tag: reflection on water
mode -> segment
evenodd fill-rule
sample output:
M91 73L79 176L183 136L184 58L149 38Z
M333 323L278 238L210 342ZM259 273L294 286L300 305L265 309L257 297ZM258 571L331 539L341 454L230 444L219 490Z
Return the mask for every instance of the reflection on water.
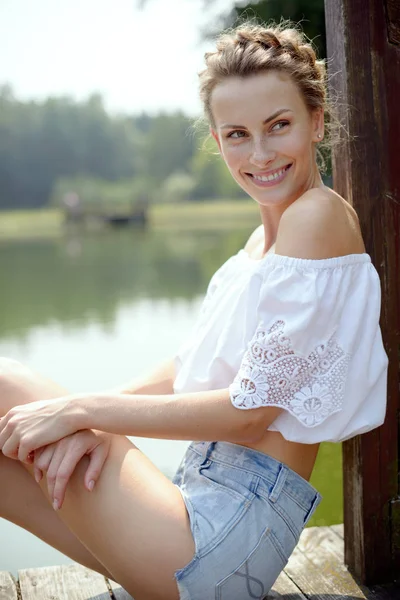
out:
M55 241L49 240L22 243L0 243L0 281L2 292L0 296L0 336L22 337L33 326L54 322L68 323L71 328L79 327L88 322L110 323L114 321L116 313L122 305L140 299L182 299L189 300L204 292L209 278L219 265L242 245L246 234L237 233L223 236L211 235L181 237L125 231L105 235Z
M209 280L214 271L244 244L249 232L172 234L146 233L129 230L53 241L15 242L0 243L0 356L11 356L48 375L72 391L104 390L135 377L175 353L187 334L198 311ZM0 520L0 539L9 539L7 550L0 543L0 571L68 562L66 558L15 526ZM309 524L337 523L342 519L340 445L323 444L312 481L326 498ZM168 477L174 472L188 442L134 439L139 446Z

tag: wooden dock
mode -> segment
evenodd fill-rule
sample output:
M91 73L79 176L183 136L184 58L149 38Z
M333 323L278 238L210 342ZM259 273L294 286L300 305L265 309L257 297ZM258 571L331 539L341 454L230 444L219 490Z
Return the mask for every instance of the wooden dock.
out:
M269 597L290 600L357 600L400 600L400 580L388 586L377 586L370 588L358 585L343 564L344 541L343 536L343 524L329 527L311 527L302 532L301 538L284 571L279 577L270 593ZM7 572L0 572L0 600L132 600L130 596L117 584L92 571L76 564L62 566L20 570L18 582Z

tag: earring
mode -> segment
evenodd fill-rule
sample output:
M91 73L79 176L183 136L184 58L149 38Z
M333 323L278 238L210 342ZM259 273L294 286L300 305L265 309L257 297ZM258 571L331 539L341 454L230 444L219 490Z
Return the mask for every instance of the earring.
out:
M323 135L319 134L317 136L320 140L322 136Z

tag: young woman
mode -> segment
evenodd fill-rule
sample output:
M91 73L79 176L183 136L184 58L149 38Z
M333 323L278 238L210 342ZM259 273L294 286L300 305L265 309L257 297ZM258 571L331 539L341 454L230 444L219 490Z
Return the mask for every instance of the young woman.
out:
M326 99L324 66L298 31L284 26L267 28L246 24L219 38L215 52L206 53L206 68L200 75L201 96L211 132L233 178L259 205L262 225L255 230L245 246L213 275L195 329L174 360L158 368L151 376L116 393L69 395L55 384L8 360L2 362L0 441L0 515L28 529L75 560L119 582L137 600L191 600L264 598L286 563L322 496L308 483L321 441L339 442L382 425L385 416L387 360L379 326L381 294L378 275L365 249L356 213L344 199L323 184L316 163L316 147L323 140ZM193 440L172 483L127 439L127 435Z

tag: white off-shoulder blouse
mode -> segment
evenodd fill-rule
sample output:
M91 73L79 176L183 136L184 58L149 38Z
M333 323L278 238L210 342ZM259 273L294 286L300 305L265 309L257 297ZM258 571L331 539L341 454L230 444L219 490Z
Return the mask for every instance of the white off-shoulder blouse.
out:
M294 258L271 253L260 260L253 260L243 249L223 264L212 277L199 315L192 332L175 357L176 377L174 384L175 393L191 392L229 388L232 403L237 409L248 410L270 405L284 409L267 429L280 432L288 441L312 444L324 441L339 442L368 431L384 423L386 407L388 357L384 349L379 323L381 302L380 280L368 254L355 254L318 260Z

